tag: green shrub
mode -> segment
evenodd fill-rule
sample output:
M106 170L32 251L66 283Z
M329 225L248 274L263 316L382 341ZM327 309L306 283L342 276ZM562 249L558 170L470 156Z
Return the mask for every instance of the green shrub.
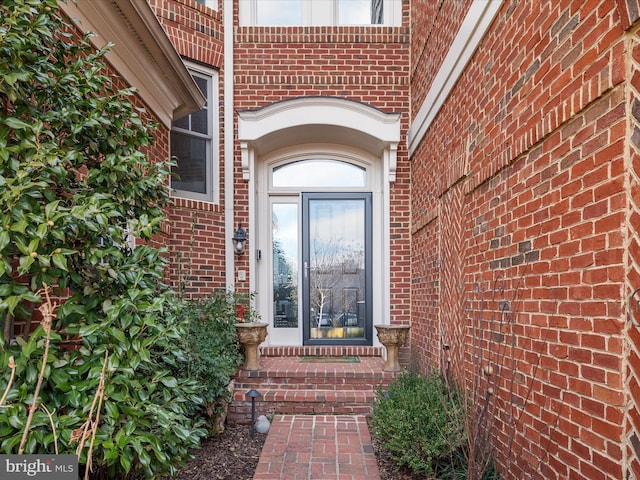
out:
M89 36L75 38L72 26L58 15L57 0L5 0L0 3L0 227L0 319L4 324L0 346L0 396L7 392L0 413L0 453L18 453L24 430L27 434L24 453L75 453L79 448L82 469L92 457L95 478L155 478L173 471L207 432L188 415L188 408L201 403L199 383L175 372L185 371L187 324L179 315L177 297L162 283L165 264L160 251L148 245L158 231L168 199L169 162L152 162L144 152L152 149L154 125L134 102L134 91L123 89L107 74L106 49L93 49ZM47 285L64 300L57 310L51 329L39 327L32 333L28 322L38 323L35 307L42 302L42 291ZM27 322L21 337L11 340L13 320ZM35 411L30 428L26 428L29 409L36 402L43 407ZM143 241L133 249L127 243L128 232ZM39 395L34 394L43 361L45 365ZM78 445L86 424L93 433Z
M398 466L405 466L415 472L433 473L438 462L451 457L452 453L461 448L465 440L464 430L461 426L462 401L456 393L449 394L441 377L434 373L424 377L411 373L406 373L394 380L386 392L380 391L372 413L372 432Z
M174 375L173 371L187 358L180 346L187 333L186 323L178 320L170 292L160 293L140 279L141 289L128 293L135 296L136 302L126 297L112 304L106 316L100 319L92 318L93 323L67 327L66 332L77 331L82 337L80 347L68 350L61 334L53 332L41 391L38 400L51 414L50 420L44 409L36 411L24 453L75 453L86 421L95 421L98 408L91 410L98 391L105 354L108 353L104 378L104 395L99 411L99 423L89 426L96 427L95 440L83 442L80 463L84 470L90 449L93 465L92 479L154 478L175 471L176 466L189 457L189 449L197 447L207 432L188 415L187 406L200 402L201 386L193 380ZM9 376L9 358L13 356L16 367L14 381L5 402L8 407L0 409L0 452L17 453L44 353L45 343L43 328L39 326L26 342L20 338L15 345L3 345L0 352L0 391L6 390Z
M252 315L253 310L249 305L250 295L222 291L218 291L206 297L184 301L180 315L188 322L189 332L186 343L187 357L185 376L195 379L204 386L199 395L205 400L205 411L199 405L196 410L210 420L215 420L222 412L224 405L231 399L228 385L242 362L242 357L235 331L235 325L238 320L238 309L242 310L245 316Z

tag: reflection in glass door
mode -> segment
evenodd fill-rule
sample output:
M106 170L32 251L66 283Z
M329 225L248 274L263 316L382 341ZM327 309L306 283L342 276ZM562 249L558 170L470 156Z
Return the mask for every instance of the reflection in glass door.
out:
M359 194L348 193L334 194L306 193L302 195L303 205L303 307L304 317L303 332L305 345L372 345L371 300L371 195L367 193Z
M279 329L298 328L298 247L298 203L273 203L272 208L272 241L273 263L273 275L272 279L273 291L272 301L273 305L273 327Z

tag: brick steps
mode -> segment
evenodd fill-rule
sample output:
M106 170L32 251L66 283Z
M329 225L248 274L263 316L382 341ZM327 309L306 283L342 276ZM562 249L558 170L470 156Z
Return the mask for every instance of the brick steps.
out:
M279 391L266 391L260 399L256 401L256 411L258 415L266 414L271 415L278 413L283 414L325 414L329 415L338 414L369 414L371 404L375 398L375 392L343 392L332 390L281 390ZM245 419L249 419L251 414L251 403L246 400L244 394L247 390L234 392L233 413L232 417L236 417L236 423L246 423Z
M249 390L255 389L263 395L255 401L256 415L293 414L320 414L325 415L348 414L369 414L378 389L387 386L399 373L382 371L384 362L381 356L381 349L374 347L348 347L341 349L337 347L270 347L263 351L260 361L261 370L255 371L240 370L235 379L232 402L229 406L228 419L229 423L249 423L251 416L251 401L245 396ZM356 363L303 362L301 356L358 356L360 361Z

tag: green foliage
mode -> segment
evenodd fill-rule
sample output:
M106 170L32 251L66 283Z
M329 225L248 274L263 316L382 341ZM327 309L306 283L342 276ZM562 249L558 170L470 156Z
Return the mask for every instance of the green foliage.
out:
M63 349L60 334L54 334L48 359L44 382L39 401L52 413L59 451L63 453L75 453L77 442L73 437L86 421L99 383L105 351L109 352L106 371L105 389L99 425L92 453L97 478L126 478L141 475L149 478L174 471L177 463L188 457L188 448L196 447L206 432L192 421L187 414L187 406L200 403L200 385L194 381L175 376L173 372L184 360L184 352L177 348L187 334L186 323L179 323L166 293L159 293L150 290L140 294L149 307L145 309L138 304L132 316L141 316L132 321L127 331L121 331L120 322L107 318L98 323L82 326L82 347L71 350ZM5 347L0 355L0 370L6 372L10 354L15 357L16 379L6 401L10 408L0 410L0 452L16 453L44 349L42 328L38 327L28 341ZM37 411L25 453L54 452L54 431L44 411ZM6 388L7 374L0 381L0 389ZM86 449L81 458L81 464L86 462ZM167 311L157 310L163 302ZM113 307L114 316L121 305Z
M87 37L79 39L57 14L56 0L4 0L0 5L0 318L7 323L14 318L30 319L44 285L51 285L65 300L58 310L39 401L51 412L51 421L44 410L36 411L26 447L26 453L54 452L56 443L60 453L75 453L78 444L74 436L87 419L96 394L106 353L105 393L92 452L95 478L132 478L139 475L151 478L170 473L207 432L188 416L188 409L202 403L200 384L176 373L184 371L187 358L183 347L189 323L179 316L178 301L162 282L165 264L160 251L147 245L128 246L127 233L146 241L157 233L168 198L169 163L151 163L143 151L152 144L152 123L145 119L145 113L133 104L133 91L119 89L106 73L105 49L94 51ZM15 381L0 412L0 453L16 453L44 353L44 336L40 328L9 346L9 338L0 338L0 395L6 390L10 376L9 357L15 356ZM87 461L88 441L81 456L82 465Z
M399 466L405 466L416 472L433 473L438 463L448 458L465 443L464 431L459 422L463 406L459 395L447 392L443 379L434 373L424 377L411 373L405 373L393 381L387 392L379 392L372 414L372 431L383 447Z
M151 164L140 150L152 142L150 125L131 102L132 91L117 89L105 72L104 49L94 52L88 38L78 39L64 32L67 28L55 14L56 2L52 0L6 0L0 7L0 203L0 268L1 288L0 315L21 313L29 316L29 302L35 300L34 293L45 284L68 288L86 295L110 289L118 274L115 267L128 254L124 248L127 229L140 238L149 239L161 220L161 208L169 201L165 181L169 172L168 163ZM63 322L68 322L68 310L59 315Z
M201 393L206 405L206 417L215 418L221 414L225 403L230 400L229 384L243 360L235 332L239 305L247 305L250 296L231 292L219 291L205 297L184 302L180 315L188 321L189 329L186 348L188 352L187 371L182 373L190 378L197 379L203 386ZM252 316L253 310L249 307L244 307L245 316Z
M441 459L434 467L435 473L434 478L441 480L467 480L470 478L469 473L469 468L468 455L466 445L461 447L452 453L449 458ZM493 462L490 460L482 473L481 480L499 480L500 476Z

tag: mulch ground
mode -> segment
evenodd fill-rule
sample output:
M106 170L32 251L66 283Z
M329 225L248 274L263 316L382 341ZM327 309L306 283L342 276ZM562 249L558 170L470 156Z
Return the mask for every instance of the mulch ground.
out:
M267 435L255 433L251 435L249 425L235 425L226 427L222 433L215 434L202 442L201 448L193 452L195 458L188 462L186 466L180 468L178 475L172 478L180 480L252 480L266 436Z
M178 480L252 480L266 436L267 435L255 433L251 436L249 425L235 425L226 427L222 433L216 434L203 441L202 448L193 452L195 457L185 466L180 469L178 475L174 478ZM425 478L406 471L398 471L395 464L374 440L373 445L375 453L377 457L381 480L416 480Z

